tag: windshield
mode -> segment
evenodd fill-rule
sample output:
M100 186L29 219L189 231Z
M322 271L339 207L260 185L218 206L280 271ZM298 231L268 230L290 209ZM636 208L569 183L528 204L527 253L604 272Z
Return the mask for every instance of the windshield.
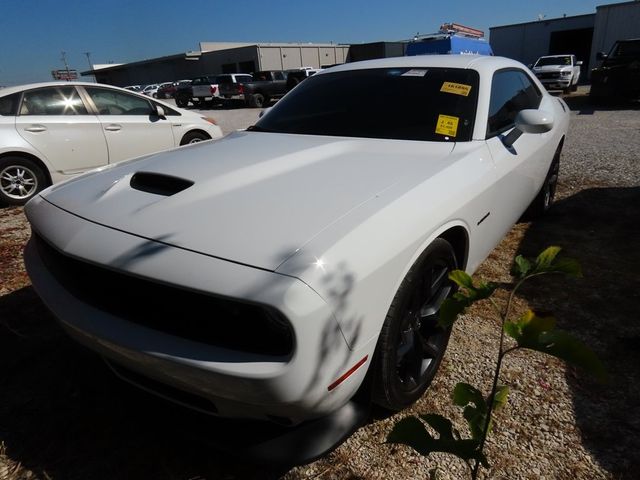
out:
M571 66L571 56L555 56L553 57L543 57L539 58L535 65L536 67L545 66L555 65L566 66Z
M613 57L640 56L640 41L631 41L627 42L620 42L614 45L612 52L609 56Z
M439 68L418 68L402 67L345 71L316 75L304 81L279 102L249 130L284 133L429 141L467 141L471 139L477 101L479 76L476 70Z

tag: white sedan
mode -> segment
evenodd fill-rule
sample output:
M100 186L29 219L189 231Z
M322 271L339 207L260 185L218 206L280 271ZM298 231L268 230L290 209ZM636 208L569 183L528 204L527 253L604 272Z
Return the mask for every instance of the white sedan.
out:
M124 89L93 83L52 82L5 88L0 91L0 204L21 205L45 187L91 169L115 163L123 160L221 136L222 132L213 119L180 109Z
M347 64L319 72L300 84L251 127L217 141L117 165L42 192L25 207L34 232L25 252L26 266L36 291L74 338L103 355L118 375L141 387L185 405L223 417L260 419L291 425L337 412L358 392L387 409L402 409L420 397L433 379L446 347L450 332L437 327L438 307L454 289L446 274L457 267L472 273L525 211L544 213L553 201L561 150L570 121L565 101L551 96L524 65L501 57L441 55L394 58Z

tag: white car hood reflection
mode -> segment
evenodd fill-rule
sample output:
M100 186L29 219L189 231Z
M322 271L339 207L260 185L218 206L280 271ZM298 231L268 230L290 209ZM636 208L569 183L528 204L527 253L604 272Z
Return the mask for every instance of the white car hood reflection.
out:
M43 194L47 201L67 211L96 223L146 238L220 258L272 271L329 225L371 199L383 195L385 189L404 179L429 178L448 166L447 156L453 151L454 143L380 140L248 132L237 132L217 142L209 142L124 163L97 174L91 174L50 189ZM136 190L130 186L131 177L137 172L148 172L177 177L194 183L183 191L167 196Z

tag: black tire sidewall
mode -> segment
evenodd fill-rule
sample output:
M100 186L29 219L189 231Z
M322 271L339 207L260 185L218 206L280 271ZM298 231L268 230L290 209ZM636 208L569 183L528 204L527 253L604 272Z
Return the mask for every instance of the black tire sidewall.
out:
M205 134L200 132L194 131L191 132L187 132L183 137L180 143L180 146L183 146L189 144L192 140L196 138L200 138L202 142L211 139Z
M401 332L402 324L407 304L412 292L413 282L419 278L419 274L428 266L438 259L445 258L451 270L457 268L457 262L453 248L446 240L438 238L429 245L416 261L407 274L394 298L380 333L372 366L373 393L372 398L374 403L389 410L396 411L403 409L418 400L425 392L439 368L452 329L445 330L444 347L439 357L432 360L435 362L416 389L410 392L405 391L400 388L397 377L397 346Z

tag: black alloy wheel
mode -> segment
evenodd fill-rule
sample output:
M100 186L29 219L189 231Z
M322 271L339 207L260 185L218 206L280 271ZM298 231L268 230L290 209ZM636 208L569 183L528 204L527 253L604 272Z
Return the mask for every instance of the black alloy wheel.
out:
M419 399L432 381L443 358L450 334L451 329L443 329L437 325L440 306L445 299L454 293L455 285L448 277L449 273L458 267L453 247L445 239L436 239L423 253L406 276L393 301L380 335L373 367L373 399L376 404L391 410L400 410Z

